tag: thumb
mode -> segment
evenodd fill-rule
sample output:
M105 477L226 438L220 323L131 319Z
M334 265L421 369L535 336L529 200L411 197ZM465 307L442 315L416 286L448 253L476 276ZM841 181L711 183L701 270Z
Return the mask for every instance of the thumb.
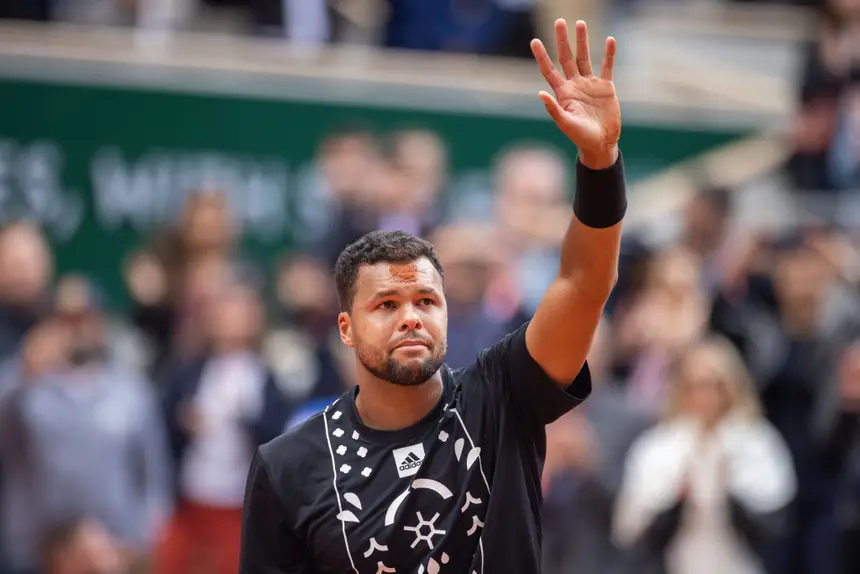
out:
M562 124L564 111L553 96L544 91L539 92L539 96L546 108L548 113L557 124Z

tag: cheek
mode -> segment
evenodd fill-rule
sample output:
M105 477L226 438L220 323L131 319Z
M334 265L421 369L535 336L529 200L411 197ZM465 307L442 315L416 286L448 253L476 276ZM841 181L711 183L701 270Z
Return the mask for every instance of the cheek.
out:
M396 326L396 318L394 314L378 313L372 313L364 317L361 321L353 322L352 326L354 338L366 348L383 348L392 337Z
M445 334L447 330L447 310L443 307L432 307L425 313L423 318L424 328L435 338Z
M396 313L390 312L375 312L370 314L360 323L359 327L361 332L369 335L376 334L376 336L381 336L387 333L390 334L395 328L398 322Z

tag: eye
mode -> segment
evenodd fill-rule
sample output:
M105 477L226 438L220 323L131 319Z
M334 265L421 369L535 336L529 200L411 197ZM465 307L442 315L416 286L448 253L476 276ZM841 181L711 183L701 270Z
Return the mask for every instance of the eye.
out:
M423 298L419 300L419 304L423 306L431 306L435 305L435 300L434 300L430 298Z
M383 302L379 304L377 308L381 309L392 310L396 308L396 303L393 301L389 300L387 301L383 301Z

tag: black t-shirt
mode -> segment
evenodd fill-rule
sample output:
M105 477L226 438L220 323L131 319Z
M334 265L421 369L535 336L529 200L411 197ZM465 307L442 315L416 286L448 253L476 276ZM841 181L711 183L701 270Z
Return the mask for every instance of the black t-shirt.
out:
M453 574L539 573L540 569L540 540L541 474L547 446L544 427L586 399L592 387L587 364L566 391L549 378L526 350L524 325L478 356L476 363L456 371L442 367L444 390L440 402L422 421L399 431L379 431L363 426L354 407L358 389L345 394L321 413L259 449L249 475L244 508L240 574L430 573Z

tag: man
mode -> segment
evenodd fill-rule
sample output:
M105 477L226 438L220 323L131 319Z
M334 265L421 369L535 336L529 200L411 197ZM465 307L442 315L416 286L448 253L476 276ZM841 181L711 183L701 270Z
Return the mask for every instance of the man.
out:
M547 292L533 320L482 353L471 366L454 372L445 365L447 314L441 266L431 244L402 232L373 232L343 250L335 269L341 309L338 321L341 340L355 351L358 386L318 415L259 449L246 488L240 568L241 574L415 573L532 573L540 571L540 478L546 446L545 426L581 402L590 393L590 376L585 360L605 302L615 282L622 218L626 208L623 173L617 147L621 116L611 77L616 43L608 38L601 76L591 73L585 23L576 23L577 59L572 54L565 22L559 20L555 28L564 76L556 70L539 40L532 41L532 50L555 95L539 94L557 125L579 147L578 185L573 218L563 243L559 275Z
M26 221L15 221L0 227L0 361L5 361L16 353L27 332L39 322L45 313L46 294L53 275L54 267L53 257L45 236L39 228Z
M147 555L169 508L169 460L160 411L151 385L114 360L110 353L103 293L83 276L69 275L58 281L52 315L28 334L17 357L0 368L0 456L3 462L2 512L0 516L4 544L15 572L37 570L40 538L55 524L80 513L100 522L134 558Z

